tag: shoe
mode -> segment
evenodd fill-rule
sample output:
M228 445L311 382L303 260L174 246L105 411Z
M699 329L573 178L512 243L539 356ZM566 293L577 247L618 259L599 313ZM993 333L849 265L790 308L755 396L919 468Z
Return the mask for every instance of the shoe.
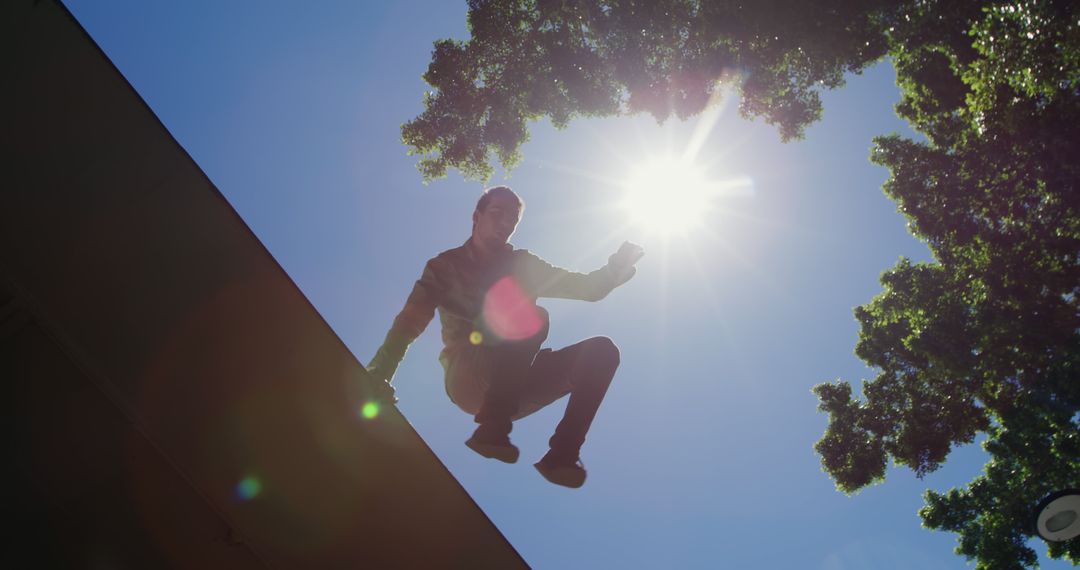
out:
M586 480L587 471L577 455L571 456L558 456L549 451L540 461L533 465L541 475L551 483L570 488L580 488Z
M510 441L508 436L494 437L487 437L480 433L479 428L465 443L465 445L483 457L494 459L507 463L515 463L519 457L519 449Z

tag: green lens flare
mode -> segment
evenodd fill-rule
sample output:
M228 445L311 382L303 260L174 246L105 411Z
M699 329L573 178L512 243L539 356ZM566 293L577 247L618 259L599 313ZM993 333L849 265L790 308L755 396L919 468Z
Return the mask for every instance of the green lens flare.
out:
M241 500L246 501L253 499L261 493L262 485L258 478L251 476L247 476L237 484L236 491L237 495Z
M364 404L361 409L361 416L366 419L373 419L377 417L379 413L380 408L378 403L372 401Z

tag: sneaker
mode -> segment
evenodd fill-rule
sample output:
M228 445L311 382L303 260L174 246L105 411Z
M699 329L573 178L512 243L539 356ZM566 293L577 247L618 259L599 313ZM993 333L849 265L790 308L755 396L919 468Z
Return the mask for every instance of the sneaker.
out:
M508 436L494 437L484 436L479 429L465 442L465 445L483 457L494 459L507 463L515 463L519 457L519 450L510 440Z
M570 457L561 457L549 451L540 461L533 465L541 475L551 483L570 488L580 488L586 480L587 471L577 455Z

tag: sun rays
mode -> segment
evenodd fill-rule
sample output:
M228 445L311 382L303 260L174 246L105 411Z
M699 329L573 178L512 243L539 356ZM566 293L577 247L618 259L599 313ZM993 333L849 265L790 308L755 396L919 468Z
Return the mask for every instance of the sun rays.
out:
M721 180L711 179L704 170L685 155L679 156L656 156L631 169L628 176L622 185L623 197L618 206L626 212L630 224L652 234L692 236L694 232L702 228L712 211L723 208L722 200L731 198L752 196L754 183L747 177L726 178Z
M782 287L770 280L767 273L753 261L755 244L742 243L741 238L752 239L745 230L757 226L773 226L775 222L755 216L753 202L756 192L754 180L739 169L740 165L727 163L725 149L735 149L744 143L737 137L718 140L727 99L718 97L709 108L695 118L689 133L684 122L672 121L656 128L644 121L632 121L634 131L611 130L587 123L576 126L607 159L582 168L571 161L543 161L539 167L579 180L582 187L599 192L581 205L566 209L560 217L600 224L606 228L600 239L590 239L569 264L575 268L627 239L643 245L663 283L684 278L708 280L721 267L762 282L763 289L784 296ZM704 301L703 310L718 311L716 299ZM668 296L666 291L657 291L660 297ZM719 293L710 287L710 296ZM662 305L659 313L667 313Z
M689 232L699 227L712 206L712 196L706 176L691 162L681 158L668 156L655 158L632 170L625 184L625 195L620 205L626 212L633 224L649 231L662 233Z

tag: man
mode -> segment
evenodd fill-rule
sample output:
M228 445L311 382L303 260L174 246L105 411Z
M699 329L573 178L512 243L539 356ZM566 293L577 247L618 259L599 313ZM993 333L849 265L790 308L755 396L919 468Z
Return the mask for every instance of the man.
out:
M439 309L444 349L440 355L448 397L480 424L465 444L481 455L513 464L520 454L509 438L513 421L530 414L569 394L566 411L549 443L550 451L534 466L550 482L569 487L581 487L587 475L578 453L620 361L617 347L607 337L594 337L559 350L540 349L548 333L548 313L535 304L538 297L554 297L597 301L631 278L644 250L626 241L604 267L588 274L575 273L551 265L527 250L516 249L508 242L521 219L524 203L509 187L500 186L486 190L475 207L471 237L461 246L441 253L429 261L368 368L386 398L394 397L390 382L410 343L419 336Z

